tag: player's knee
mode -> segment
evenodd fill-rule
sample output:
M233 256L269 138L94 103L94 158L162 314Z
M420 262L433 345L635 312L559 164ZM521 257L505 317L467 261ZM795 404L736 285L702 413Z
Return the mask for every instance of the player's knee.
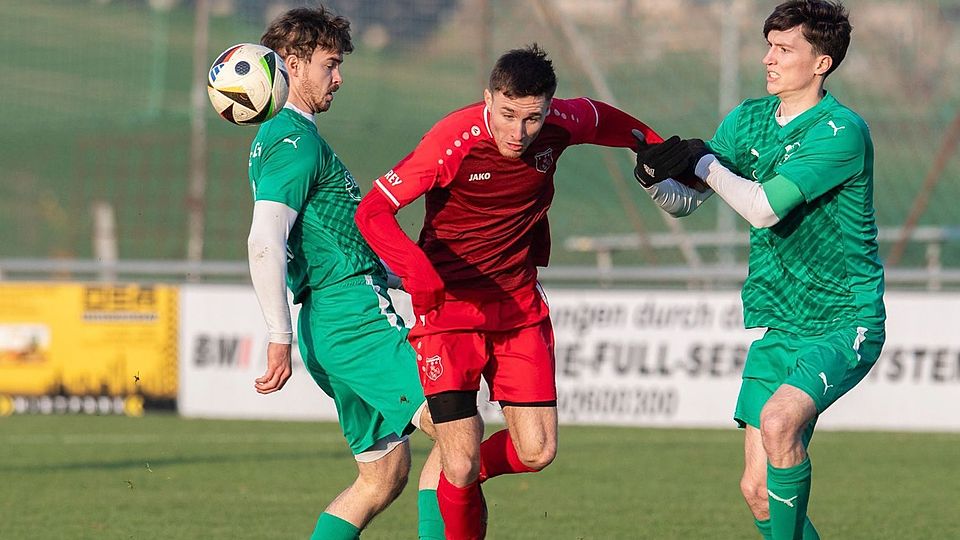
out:
M477 391L448 391L425 397L433 424L439 424L469 418L477 415Z
M556 445L547 443L533 448L524 447L518 450L518 456L523 464L534 471L539 471L545 468L554 461L557 452Z
M778 413L777 411L764 408L761 414L760 430L764 446L769 449L771 446L778 447L786 443L793 438L794 430L786 416Z
M463 487L475 481L479 476L480 469L479 456L459 455L443 455L443 473L449 482L458 487Z

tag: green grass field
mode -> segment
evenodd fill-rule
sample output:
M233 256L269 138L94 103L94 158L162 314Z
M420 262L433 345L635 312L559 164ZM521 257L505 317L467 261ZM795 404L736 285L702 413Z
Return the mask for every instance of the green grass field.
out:
M143 418L68 416L17 416L0 419L0 539L231 539L306 538L323 506L354 477L354 465L335 424L186 420L172 415L150 414ZM541 474L498 478L484 485L490 510L490 539L725 539L758 538L738 490L739 469L742 463L741 436L736 430L681 430L563 427L559 459ZM960 538L957 502L960 498L960 434L826 433L817 433L811 448L815 473L811 515L824 538L849 540ZM416 538L414 476L406 492L362 535L366 540ZM414 437L414 468L426 457L427 440L421 434Z

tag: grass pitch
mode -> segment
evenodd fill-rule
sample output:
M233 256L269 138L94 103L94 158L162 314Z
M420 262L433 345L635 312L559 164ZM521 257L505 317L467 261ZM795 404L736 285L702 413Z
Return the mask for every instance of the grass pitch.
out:
M0 420L0 538L143 539L251 539L308 537L318 512L354 477L354 464L335 424L190 420L155 413L143 418L68 416L16 416ZM543 473L496 478L483 486L490 508L489 539L724 539L757 538L748 511L739 498L738 481L742 459L740 434L735 430L682 430L562 427L559 459ZM811 448L815 473L811 515L825 539L960 538L956 501L960 499L959 434L826 433L817 433ZM363 533L366 540L416 538L416 470L407 491ZM415 469L427 454L426 438L414 436Z

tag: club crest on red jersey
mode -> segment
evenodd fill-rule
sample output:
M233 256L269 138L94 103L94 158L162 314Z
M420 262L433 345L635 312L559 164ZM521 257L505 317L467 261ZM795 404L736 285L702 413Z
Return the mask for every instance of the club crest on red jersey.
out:
M546 173L554 163L553 150L551 147L535 155L535 166L538 172Z
M443 373L443 367L441 357L438 355L426 358L424 369L427 377L432 381L436 381Z

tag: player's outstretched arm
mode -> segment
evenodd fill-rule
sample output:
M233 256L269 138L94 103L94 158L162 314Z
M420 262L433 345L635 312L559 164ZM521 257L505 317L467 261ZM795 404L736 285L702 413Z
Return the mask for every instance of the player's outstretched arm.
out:
M635 171L635 177L654 202L662 209L674 217L684 217L695 211L713 192L698 178L693 175L689 147L675 136L662 143L647 144L646 134L638 130L633 130L632 135L636 138L637 160ZM667 156L676 163L670 167L665 163L658 163ZM660 173L663 177L659 177L655 169L661 169ZM660 146L659 157L654 151Z
M605 146L622 147L636 149L636 139L638 132L644 142L650 145L665 142L659 133L642 121L622 110L602 102L592 101L597 110L598 116L597 128L593 143Z
M704 153L696 160L695 173L735 211L756 228L766 228L774 226L791 210L802 202L804 198L798 187L793 182L779 175L761 184L739 176L728 169L712 154ZM693 140L692 145L703 145L703 141Z
M658 206L672 216L678 218L688 216L698 209L714 192L707 187L703 192L690 187L675 179L671 178L650 187L643 187L644 190Z

